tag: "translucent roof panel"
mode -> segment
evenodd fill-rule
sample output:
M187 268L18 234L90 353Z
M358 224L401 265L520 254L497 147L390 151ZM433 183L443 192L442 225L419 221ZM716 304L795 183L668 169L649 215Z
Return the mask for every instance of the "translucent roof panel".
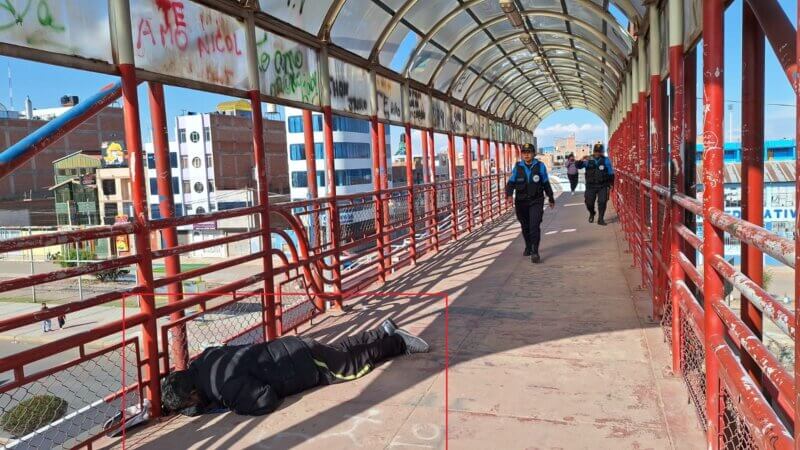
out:
M415 27L424 33L428 33L435 24L455 8L459 3L454 0L422 0L417 2L408 12L405 17L409 22L413 23Z
M337 17L331 32L331 42L363 57L369 58L377 37L390 21L391 17L384 9L372 2L346 2L343 8Z
M332 44L365 59L363 63L351 62L364 68L377 64L443 93L479 106L489 105L501 115L513 113L517 118L531 115L512 96L534 82L538 85L526 95L551 97L552 105L544 103L548 109L562 107L560 90L548 85L551 81L544 71L551 67L564 79L563 91L583 102L584 86L594 85L591 101L611 101L634 40L626 30L629 22L641 22L646 9L643 0L518 0L512 3L524 18L523 23L513 27L498 0L273 0L259 0L261 12L316 36L321 41L328 37ZM526 46L522 40L523 35L535 39ZM491 97L507 95L508 99L498 97L496 103L488 103Z
M410 72L410 76L415 80L427 84L439 64L443 59L445 55L442 51L432 45L428 44L423 49L415 61L414 60Z
M259 0L261 10L282 21L288 23L309 33L317 35L334 0L314 0L313 4L304 0Z
M422 38L403 24L398 24L381 50L379 57L381 65L397 72L402 72L408 63L412 55L414 48L421 42Z

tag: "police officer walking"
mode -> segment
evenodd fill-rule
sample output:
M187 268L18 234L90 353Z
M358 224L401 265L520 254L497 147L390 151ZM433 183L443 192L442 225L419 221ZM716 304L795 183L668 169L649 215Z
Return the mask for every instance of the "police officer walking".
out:
M543 216L545 194L548 198L550 207L555 208L555 201L554 196L545 165L534 158L535 149L532 144L525 144L521 149L522 161L517 162L513 168L506 187L506 193L507 197L515 196L515 211L520 224L525 243L524 256L531 256L532 263L538 263L542 260L539 255L540 229Z
M607 225L604 219L605 213L610 191L613 186L614 180L614 172L610 159L604 155L604 147L600 142L594 145L592 157L586 156L583 160L578 162L578 169L586 168L585 178L586 180L585 203L590 215L589 220L590 223L594 222L596 214L595 203L597 203L597 212L599 213L598 224L603 226Z

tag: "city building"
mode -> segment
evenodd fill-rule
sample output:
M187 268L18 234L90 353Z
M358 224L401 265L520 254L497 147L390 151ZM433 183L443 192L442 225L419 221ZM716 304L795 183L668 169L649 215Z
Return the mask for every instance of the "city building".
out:
M0 201L10 209L24 200L32 200L49 199L49 213L52 217L46 217L47 211L39 211L31 217L34 221L33 225L52 225L56 223L53 207L53 192L49 188L53 186L54 176L54 161L79 151L99 151L103 142L124 139L124 123L122 109L117 107L107 107L82 123L80 127L73 130L51 144L44 150L0 181ZM25 111L15 119L13 115L0 115L0 148L7 149L46 124L51 119L67 111L71 106L62 106L57 108L33 110L32 120ZM77 104L78 98L70 98L69 102Z
M765 162L774 161L795 161L795 141L790 139L781 139L779 140L767 140L764 144L764 153L763 157ZM724 161L727 163L740 163L742 159L742 150L740 142L729 142L724 144ZM703 151L702 136L696 145L697 152L696 159L698 163L702 162Z
M53 166L55 184L48 189L53 192L57 226L86 226L97 225L101 224L98 209L96 174L96 170L101 167L101 158L99 153L85 152L79 151L54 161Z
M200 114L190 113L176 117L175 126L177 140L169 142L169 161L171 169L173 197L176 216L207 213L255 205L257 189L252 141L252 113L248 102L232 101L219 104L217 112ZM271 202L287 201L289 189L288 165L286 158L286 136L283 121L264 120L264 140ZM229 233L242 231L256 226L255 219L248 216L179 227L179 241L183 243L197 242L223 237ZM154 218L160 218L156 165L153 143L144 143L148 182L149 214ZM232 251L228 246L218 246L195 252L191 256L202 257L228 257ZM255 239L250 247L235 251L249 252L253 245L258 245Z
M337 194L344 195L371 191L373 186L372 171L370 123L366 120L334 115L333 124L334 162ZM286 107L286 129L289 170L290 174L291 196L293 200L308 199L308 185L304 138L302 110ZM322 126L322 113L313 113L312 120L317 168L317 177L318 195L323 196L327 195ZM385 129L387 167L391 167L392 151L388 125ZM394 185L390 178L389 185Z
M576 141L576 136L573 134L566 137L556 139L554 147L552 151L552 163L555 165L562 165L569 155L574 154L576 159L580 159L586 156L590 156L592 152L592 144L588 143L580 143Z

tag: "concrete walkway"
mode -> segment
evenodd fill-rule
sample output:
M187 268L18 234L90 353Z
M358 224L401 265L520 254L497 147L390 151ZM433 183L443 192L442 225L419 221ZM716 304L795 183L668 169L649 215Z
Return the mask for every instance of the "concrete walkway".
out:
M306 333L326 341L373 326L388 316L429 340L435 349L427 355L400 358L384 365L362 380L319 389L286 400L280 410L268 417L238 417L232 414L171 418L127 436L127 449L193 448L202 449L367 448L406 449L445 448L445 383L449 381L448 422L449 449L532 449L536 448L595 449L702 449L703 438L680 381L669 374L669 356L658 326L647 322L648 306L645 293L630 288L640 284L621 245L621 232L615 217L608 228L587 223L581 197L561 196L558 209L545 215L542 265L533 265L521 255L522 246L516 222L510 217L442 249L382 287L383 292L447 292L451 303L446 315L442 298L400 295L364 298L343 314L326 316ZM445 327L449 346L449 371L445 373Z

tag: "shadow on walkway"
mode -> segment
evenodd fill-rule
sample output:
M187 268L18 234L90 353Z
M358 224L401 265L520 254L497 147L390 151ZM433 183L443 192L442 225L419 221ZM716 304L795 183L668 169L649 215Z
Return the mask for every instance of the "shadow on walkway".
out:
M559 208L545 213L544 233L541 251L545 264L535 265L521 255L522 246L516 222L509 216L442 248L439 253L421 260L416 267L397 274L379 290L386 294L364 296L350 303L344 313L326 315L305 334L327 342L374 326L390 315L402 326L421 335L433 345L432 353L394 359L360 380L314 390L288 399L276 413L265 417L239 417L232 414L172 418L127 436L128 449L191 448L218 449L351 448L445 448L445 378L449 378L449 442L453 448L687 448L702 445L702 437L680 393L680 382L663 371L669 360L664 351L659 329L645 323L642 294L630 291L634 282L616 220L606 228L587 223L582 208ZM442 298L399 294L441 292L449 294L450 306L446 316ZM445 376L445 338L449 345L449 373Z

